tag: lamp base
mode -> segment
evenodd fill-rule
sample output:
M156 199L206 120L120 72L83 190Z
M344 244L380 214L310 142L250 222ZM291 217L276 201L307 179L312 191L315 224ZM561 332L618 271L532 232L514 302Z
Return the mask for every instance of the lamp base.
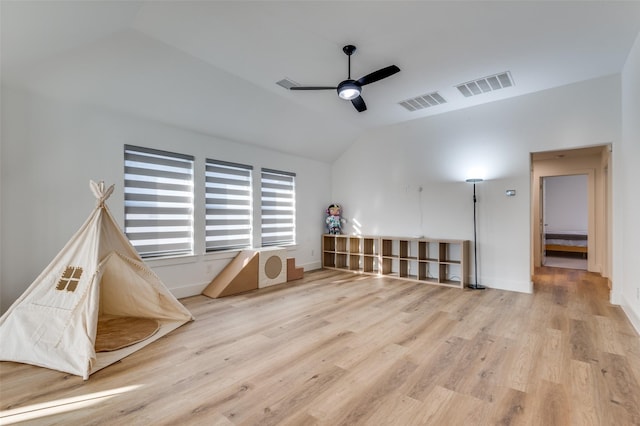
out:
M482 285L478 284L470 284L468 287L468 288L476 290L482 290L486 289L486 287Z

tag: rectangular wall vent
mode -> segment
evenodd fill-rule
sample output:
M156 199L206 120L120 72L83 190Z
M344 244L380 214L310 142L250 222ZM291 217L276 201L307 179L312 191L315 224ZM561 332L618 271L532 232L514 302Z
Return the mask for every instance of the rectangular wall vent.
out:
M437 92L432 93L423 95L413 98L409 99L399 102L399 104L409 111L415 111L438 105L448 102Z
M287 78L285 78L277 82L276 83L276 84L288 90L290 90L292 86L293 87L299 86L299 84Z
M509 71L482 78L458 85L456 87L465 97L469 97L492 91L514 86L514 84Z

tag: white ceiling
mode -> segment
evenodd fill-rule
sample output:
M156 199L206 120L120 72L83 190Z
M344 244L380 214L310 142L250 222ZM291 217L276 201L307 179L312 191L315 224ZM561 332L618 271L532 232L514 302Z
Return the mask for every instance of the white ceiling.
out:
M433 1L113 1L1 1L1 68L3 84L24 87L63 99L103 106L201 132L324 161L334 161L360 134L371 129L620 72L631 47L640 30L640 1L615 2ZM334 85L347 78L347 58L341 50L346 43L359 48L352 58L352 78L357 78L393 63L403 70L392 77L364 87L363 95L369 110L359 114L348 101L340 100L334 91L292 92L274 84L285 77L304 85ZM458 84L510 70L516 86L466 99L454 88ZM415 112L406 111L398 101L437 91L449 102Z

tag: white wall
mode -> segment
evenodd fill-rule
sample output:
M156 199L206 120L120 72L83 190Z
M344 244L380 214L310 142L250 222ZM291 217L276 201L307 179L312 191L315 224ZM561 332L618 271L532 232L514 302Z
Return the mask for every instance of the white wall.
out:
M108 184L115 183L116 190L107 203L120 226L124 225L123 188L123 145L130 144L194 155L196 159L195 171L195 192L204 195L204 167L205 157L253 165L255 170L265 167L297 173L297 246L289 250L289 256L296 258L298 264L308 270L320 267L320 236L324 229L324 211L330 200L330 165L197 133L85 105L79 105L27 93L17 89L3 87L1 180L2 212L0 227L1 236L0 293L2 313L27 288L85 220L95 205L95 200L89 189L89 180L103 180ZM234 254L204 254L204 236L198 232L204 222L204 204L202 198L196 196L196 255L188 258L149 261L148 263L176 296L181 297L199 293L224 266Z
M543 201L544 214L545 232L560 232L573 231L587 233L588 227L588 201L587 174L580 175L560 176L553 176L544 178L544 203Z
M530 273L530 152L615 143L620 140L620 76L612 76L511 99L378 129L362 136L333 166L333 201L342 203L346 217L350 220L346 230L353 233L354 218L360 223L362 234L383 234L395 236L419 235L473 240L472 187L463 180L480 175L486 180L478 185L478 241L479 283L491 287L524 292L531 292ZM505 197L506 189L516 189L516 197Z
M639 34L628 57L622 73L622 140L619 149L613 151L614 161L614 250L618 255L613 258L615 292L613 302L621 305L640 334L640 280L638 280L638 261L640 257L640 192L637 187L640 180L640 93L640 34Z

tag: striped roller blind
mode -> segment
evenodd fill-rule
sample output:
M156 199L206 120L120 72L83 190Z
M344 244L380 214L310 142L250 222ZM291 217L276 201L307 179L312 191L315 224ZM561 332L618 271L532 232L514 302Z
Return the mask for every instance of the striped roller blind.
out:
M206 180L206 251L212 251L248 247L252 246L252 166L238 164L207 159L205 176Z
M193 253L193 179L194 157L151 149L125 145L125 232L133 245L142 257L158 257Z
M262 246L269 246L295 243L295 174L291 173L266 169L261 169L261 202L262 206L261 213L262 218L261 225Z

